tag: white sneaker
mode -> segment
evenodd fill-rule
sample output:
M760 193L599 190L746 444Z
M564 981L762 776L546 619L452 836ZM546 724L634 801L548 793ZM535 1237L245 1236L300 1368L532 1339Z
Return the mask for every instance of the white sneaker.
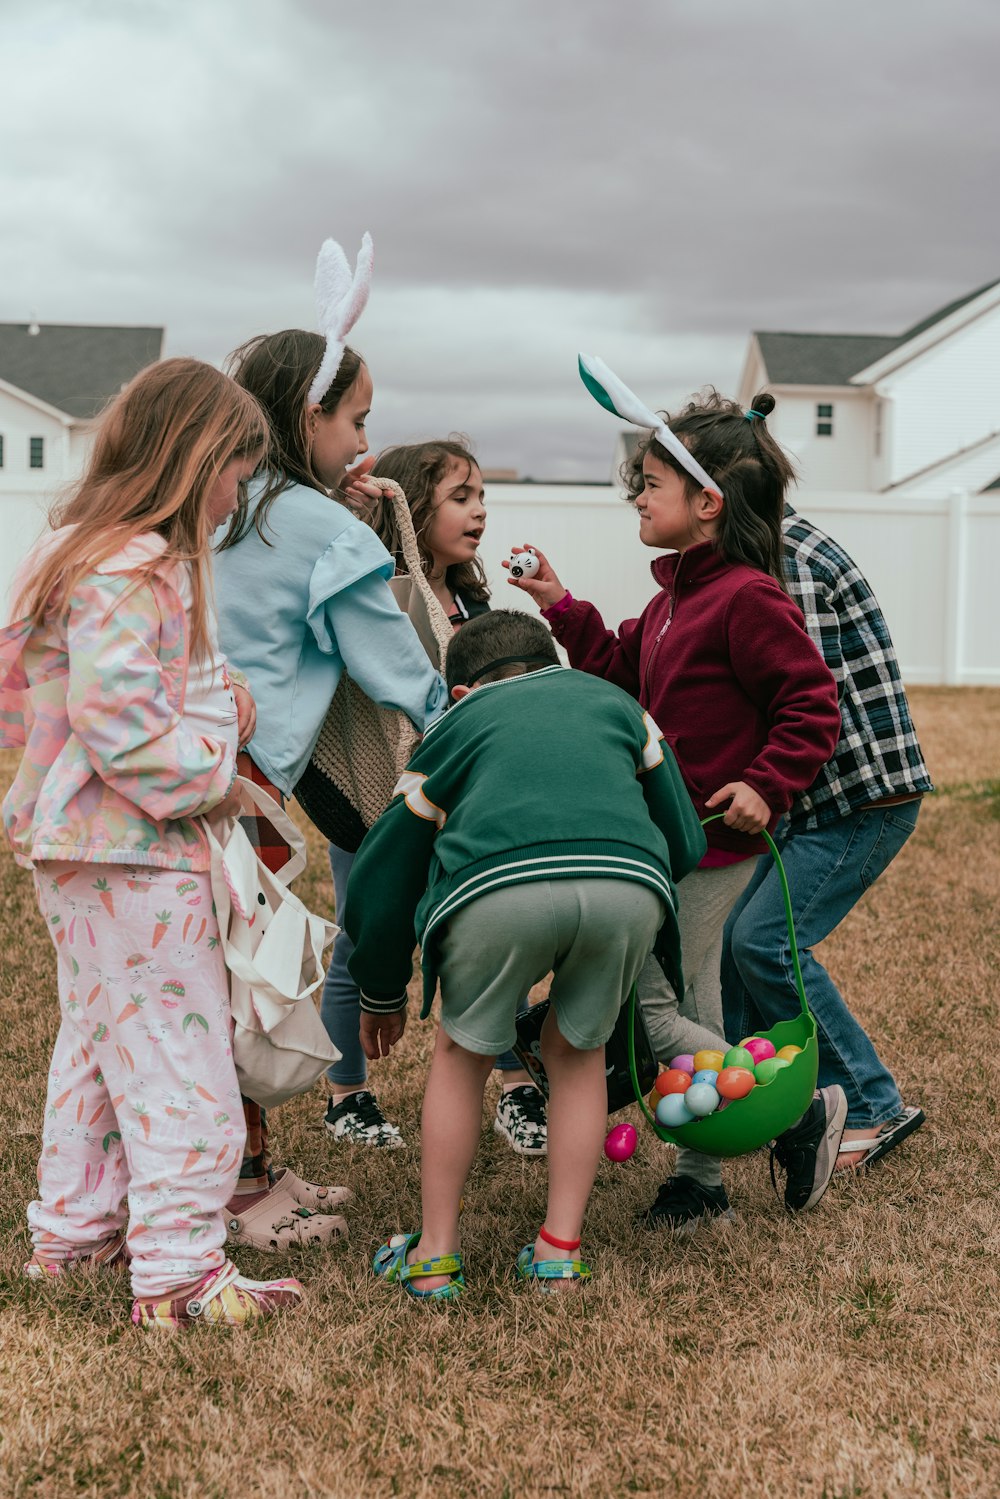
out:
M337 1102L331 1097L328 1102L324 1123L326 1129L338 1140L351 1144L392 1148L398 1148L404 1145L399 1129L385 1118L373 1094L366 1089L351 1094Z
M541 1156L547 1153L547 1132L546 1101L541 1092L531 1084L525 1084L502 1093L497 1105L494 1130L505 1138L516 1153L528 1156Z

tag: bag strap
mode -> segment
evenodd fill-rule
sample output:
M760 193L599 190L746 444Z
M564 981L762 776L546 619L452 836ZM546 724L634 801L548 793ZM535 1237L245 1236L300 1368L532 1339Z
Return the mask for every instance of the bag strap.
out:
M306 842L300 830L281 806L261 786L238 774L233 785L239 790L242 805L248 804L266 820L285 841L291 850L291 857L279 871L271 871L280 882L287 886L307 867Z
M369 476L369 482L375 483L390 499L400 546L409 576L422 595L439 652L439 666L443 666L446 653L454 632L447 614L428 582L420 554L411 514L404 492L399 484L389 478Z

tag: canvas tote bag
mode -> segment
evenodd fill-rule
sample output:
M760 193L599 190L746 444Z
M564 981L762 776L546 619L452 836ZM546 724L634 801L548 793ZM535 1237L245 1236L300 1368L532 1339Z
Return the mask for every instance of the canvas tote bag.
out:
M325 837L350 853L357 849L364 835L389 804L396 784L420 737L409 718L399 710L380 707L344 671L322 726L309 766L293 793ZM402 611L408 615L433 665L440 671L453 631L449 618L426 579L408 505L401 487L393 481L381 478L374 480L390 498L408 575L393 578L389 584Z
M241 816L259 811L287 841L293 854L282 870L273 873L262 863L237 817L205 820L211 855L211 880L224 958L229 972L234 1031L233 1054L241 1092L265 1108L274 1107L309 1089L341 1054L330 1040L311 997L325 980L324 951L338 934L338 926L309 911L287 885L307 864L303 835L280 806L260 787L238 776L236 783L241 795Z

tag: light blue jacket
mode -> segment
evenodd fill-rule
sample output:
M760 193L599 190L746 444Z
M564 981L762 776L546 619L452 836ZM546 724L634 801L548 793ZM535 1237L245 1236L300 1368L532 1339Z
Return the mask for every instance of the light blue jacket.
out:
M215 553L214 565L221 648L229 661L245 673L257 707L257 728L249 750L256 764L283 793L290 794L308 762L344 668L377 704L403 710L420 731L440 715L448 702L444 681L431 665L407 617L402 614L386 582L394 573L394 562L373 531L339 503L313 489L295 483L273 501L264 526L268 546L254 526L235 547ZM258 483L250 498L251 515L263 486Z

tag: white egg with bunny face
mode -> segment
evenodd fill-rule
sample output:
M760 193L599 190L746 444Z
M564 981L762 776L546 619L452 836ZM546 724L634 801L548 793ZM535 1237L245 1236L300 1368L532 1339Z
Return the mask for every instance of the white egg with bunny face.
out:
M532 578L538 571L541 564L537 555L530 547L512 555L509 561L509 572L511 577L518 578Z

